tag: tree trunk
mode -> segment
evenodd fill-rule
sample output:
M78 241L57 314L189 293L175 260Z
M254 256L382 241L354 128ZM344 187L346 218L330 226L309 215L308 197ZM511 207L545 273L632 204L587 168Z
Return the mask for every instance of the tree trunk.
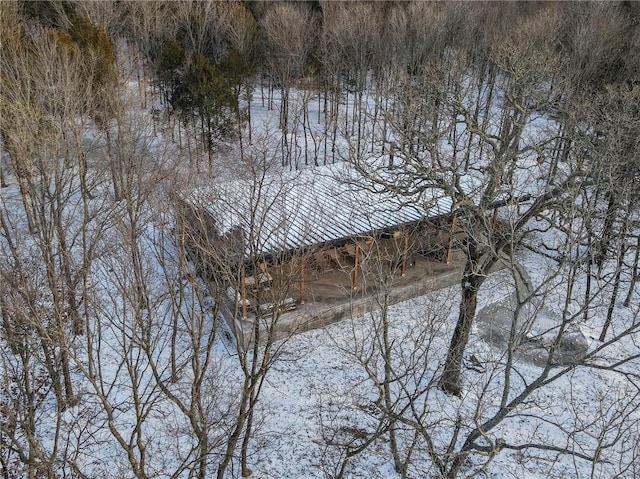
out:
M628 291L625 299L623 303L625 307L629 307L631 303L631 299L637 282L640 275L639 269L640 251L640 234L637 238L637 242L635 252L631 278Z
M1 188L5 188L9 186L7 182L6 181L4 170L4 169L1 165L0 167L0 186Z
M389 297L388 291L385 291L384 302L382 303L381 318L383 329L384 359L384 395L385 409L390 412L394 410L394 406L391 394L391 389L394 378L392 367L393 355L389 333L389 319L388 315ZM401 459L399 449L396 433L396 420L393 414L389 414L389 442L396 472L400 474L404 474L406 470L406 466Z
M621 275L624 265L624 258L627 250L627 246L624 237L626 234L626 221L621 237L621 242L618 254L616 271L614 279L612 295L609 302L606 318L599 338L601 342L605 341L607 332L612 320L614 310L620 287Z
M618 202L615 194L611 192L607 192L608 200L607 210L602 233L602 238L596 258L596 263L600 272L606 260L609 252L609 247L614 233L613 228L617 216Z
M219 463L216 475L216 479L224 479L226 471L234 456L238 442L244 429L248 410L247 409L249 401L251 379L245 376L245 379L242 391L237 419L233 429L228 437L225 450L222 461Z
M249 477L252 475L252 471L248 466L248 454L249 440L251 439L253 432L253 422L255 409L256 395L254 388L252 388L250 403L247 416L245 431L241 445L241 473L242 477Z
M439 383L440 388L446 392L458 396L462 393L461 378L461 370L464 351L468 341L477 306L477 299L478 291L484 280L485 276L480 272L474 271L475 262L472 258L468 258L461 284L462 290L462 296L459 315L455 330L449 347L444 371Z

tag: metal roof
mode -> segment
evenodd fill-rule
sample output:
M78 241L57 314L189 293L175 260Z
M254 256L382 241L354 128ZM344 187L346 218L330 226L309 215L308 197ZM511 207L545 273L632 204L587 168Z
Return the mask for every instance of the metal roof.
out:
M217 183L194 190L184 198L209 213L221 237L239 227L244 232L247 255L265 255L328 243L383 230L450 213L452 208L452 199L435 190L424 190L419 197L401 198L387 191L373 191L354 169L344 162L333 165L307 169L300 172L281 174L262 173L249 178Z

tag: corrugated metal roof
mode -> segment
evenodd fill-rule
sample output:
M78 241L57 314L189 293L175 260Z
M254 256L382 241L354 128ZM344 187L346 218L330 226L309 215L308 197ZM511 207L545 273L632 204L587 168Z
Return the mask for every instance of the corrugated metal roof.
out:
M365 187L364 181L352 167L343 163L293 173L277 175L265 174L199 188L186 195L186 199L209 213L221 236L238 227L243 230L247 243L247 254L273 254L280 251L312 246L378 231L413 222L450 213L452 208L452 199L435 190L426 190L418 197L401 199L389 192L375 192Z

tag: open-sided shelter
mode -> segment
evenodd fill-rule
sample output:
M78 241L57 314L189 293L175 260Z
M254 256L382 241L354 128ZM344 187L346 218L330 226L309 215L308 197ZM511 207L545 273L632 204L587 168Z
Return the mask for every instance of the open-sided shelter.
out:
M403 197L379 188L363 179L347 162L288 173L274 174L267 170L254 169L250 175L230 181L216 183L182 194L179 199L180 236L203 275L226 274L230 277L241 279L239 295L246 304L246 289L265 282L265 289L271 279L270 269L277 265L290 264L301 258L316 269L344 266L349 270L352 288L357 288L362 252L376 240L392 238L400 247L387 259L404 272L412 263L412 255L439 255L443 261L449 256L452 242L450 236L453 200L437 190L426 190L413 197ZM301 267L298 280L300 292L298 300L304 302L305 267ZM255 304L251 307L258 312L261 305Z

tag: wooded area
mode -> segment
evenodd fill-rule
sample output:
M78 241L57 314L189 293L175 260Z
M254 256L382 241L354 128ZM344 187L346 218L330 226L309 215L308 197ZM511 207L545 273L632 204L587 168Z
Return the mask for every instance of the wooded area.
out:
M175 194L213 183L242 179L247 185L248 211L255 213L271 178L344 161L359 174L343 188L394 195L401 203L428 209L434 191L450 199L466 267L458 287L415 303L408 330L388 301L394 280L387 264L370 265L377 287L370 314L349 320L327 339L359 386L344 392L320 391L307 445L319 458L305 473L308 477L389 477L471 477L509 470L546 477L640 477L640 210L640 3L624 2L57 1L0 1L0 474L3 478L110 477L208 477L287 476L287 460L273 460L288 435L268 419L277 416L267 405L279 368L301 354L291 349L302 339L273 340L281 309L298 283L304 261L290 267L270 289L271 314L258 315L248 351L218 320L230 285L240 292L247 280L229 257L238 251L210 251L220 272L213 281L202 281L176 233ZM477 334L474 323L496 281L489 273L498 263L508 266L497 295L514 299L503 351L489 348ZM260 271L264 220L252 213L250 233L244 234L250 271ZM582 360L568 365L557 360L561 343L578 329L590 340ZM549 351L543 367L525 365L518 353L526 343L538 341ZM542 309L555 313L553 329L535 332ZM243 298L230 308L242 315ZM570 391L566 397L553 396L552 390ZM390 466L375 470L367 461ZM533 278L523 278L523 263Z

